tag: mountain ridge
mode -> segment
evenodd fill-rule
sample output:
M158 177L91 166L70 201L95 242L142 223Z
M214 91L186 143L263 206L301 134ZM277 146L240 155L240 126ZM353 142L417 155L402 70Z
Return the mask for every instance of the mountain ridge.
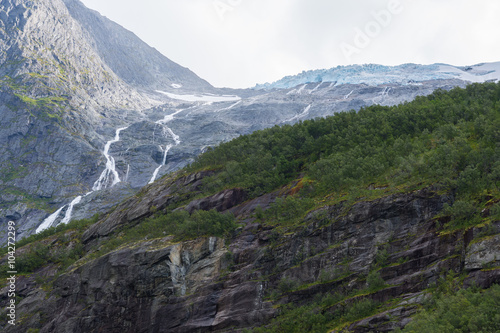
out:
M102 16L98 12L88 9L78 0L64 0L70 13L84 28L95 43L98 53L116 74L126 82L134 86L151 91L158 89L166 89L208 92L214 91L213 87L188 69L173 62L159 52L142 41L136 35L110 20Z

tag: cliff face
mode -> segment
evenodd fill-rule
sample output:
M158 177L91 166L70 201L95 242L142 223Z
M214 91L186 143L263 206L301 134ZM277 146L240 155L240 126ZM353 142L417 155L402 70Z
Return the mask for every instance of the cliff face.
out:
M99 56L86 31L75 21L62 1L45 1L3 0L1 4L2 8L2 41L0 45L3 59L0 71L2 83L12 89L18 95L35 100L45 97L58 98L59 104L87 110L88 116L98 117L97 111L103 108L115 109L120 108L140 109L153 105L148 99L142 96L120 79Z
M180 90L213 92L214 88L207 82L199 77L188 69L181 66L168 59L159 52L145 43L131 32L124 29L117 24L102 16L97 12L88 9L79 0L63 0L70 14L84 29L100 57L121 80L144 91L154 91L155 89L172 90L172 85L181 85Z
M431 187L404 193L381 195L379 199L336 204L309 213L299 228L287 233L255 219L253 213L258 206L265 209L284 192L276 192L245 202L238 189L202 199L191 200L185 209L202 206L232 212L245 223L229 240L213 237L174 243L172 237L138 241L101 256L95 256L103 242L120 235L120 230L152 214L152 207L164 207L186 195L195 195L206 172L193 175L163 180L146 191L117 207L110 215L93 226L84 234L83 245L88 255L66 270L59 272L55 266L42 268L29 277L20 277L18 283L22 299L17 308L20 326L4 326L4 332L24 332L29 328L39 328L41 332L184 332L235 331L267 324L278 313L275 305L291 303L298 307L330 293L346 294L344 301L334 304L326 310L334 313L351 303L364 299L371 299L382 305L376 314L349 324L349 330L356 332L386 332L405 325L427 297L426 290L449 271L466 275L465 284L487 287L500 281L500 269L490 269L500 264L500 223L495 222L487 237L480 227L464 232L441 234L436 218L445 203L453 203L453 196ZM378 266L384 285L376 290L366 290L368 273ZM61 239L52 239L53 247L61 246ZM6 288L2 292L2 308L6 301ZM70 242L67 251L77 243ZM285 282L291 285L284 289Z

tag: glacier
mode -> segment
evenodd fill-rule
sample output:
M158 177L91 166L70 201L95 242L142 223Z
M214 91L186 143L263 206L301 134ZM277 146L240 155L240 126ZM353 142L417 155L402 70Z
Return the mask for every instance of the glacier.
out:
M343 66L339 66L329 69L325 69L304 71L297 75L291 76L287 76L275 82L255 85L254 90L290 89L304 84L313 83L332 82L335 86L346 84L366 84L371 86L375 86L385 84L398 84L407 85L425 81L448 79L457 79L472 82L485 82L491 80L495 81L500 80L500 62L493 63L484 63L472 66L459 67L445 64L422 65L409 63L397 66L389 66L373 64ZM305 87L301 87L297 93L302 92Z

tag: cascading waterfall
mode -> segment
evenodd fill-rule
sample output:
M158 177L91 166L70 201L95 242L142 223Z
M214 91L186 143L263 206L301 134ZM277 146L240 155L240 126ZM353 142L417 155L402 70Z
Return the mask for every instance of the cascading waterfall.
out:
M164 125L164 134L166 137L166 133L168 133L173 139L174 140L176 145L181 144L180 137L173 132L170 128Z
M73 208L75 205L81 202L82 196L78 196L71 202L67 210L66 211L65 216L61 222L62 224L66 224L70 222L72 214Z
M81 202L82 198L102 189L107 188L111 180L111 176L113 176L110 188L121 181L117 172L114 158L109 154L109 150L112 144L120 141L120 133L129 127L127 127L117 129L114 138L106 143L104 149L103 154L107 160L106 164L106 168L101 174L98 180L94 184L92 190L83 196L79 196L72 200L67 209L64 217L60 222L66 224L71 221L72 214L74 206ZM57 219L62 211L67 205L64 205L44 220L40 226L36 229L36 233L39 233L48 228L50 228ZM129 168L128 166L126 179L128 177Z
M109 154L110 145L119 141L120 141L120 132L128 128L129 127L124 128L120 128L116 130L115 138L107 142L104 149L103 153L107 161L105 170L101 174L98 180L94 184L93 191L97 191L107 187L110 181L111 175L113 176L111 187L115 185L121 181L117 172L114 158Z
M35 233L39 233L44 230L50 228L55 221L58 217L61 212L66 206L63 206L60 208L55 212L46 218L38 227L35 232Z
M166 124L174 119L175 115L176 115L185 110L186 109L182 109L177 111L172 114L167 115L162 119L155 122L155 124L161 125L163 129L163 134L166 138L168 135L172 137L176 145L181 144L180 137L173 132ZM150 184L155 181L162 166L166 165L166 160L168 152L174 146L170 145L166 145L164 150L160 145L160 149L164 152L163 157L162 163L156 168L148 184Z
M130 164L127 164L127 169L125 178L125 182L129 181L128 180L130 169Z
M160 171L161 167L165 165L166 163L166 159L168 152L172 147L172 145L167 145L165 148L163 156L162 164L156 168L151 179L148 184L150 184L154 182L155 181L159 171ZM160 145L160 149L163 151L162 147Z

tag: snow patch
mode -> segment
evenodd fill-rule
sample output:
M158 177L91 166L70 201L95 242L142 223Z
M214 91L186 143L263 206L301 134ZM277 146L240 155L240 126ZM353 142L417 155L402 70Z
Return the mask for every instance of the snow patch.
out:
M241 103L241 100L233 104L228 107L221 109L220 109L214 112L218 112L225 111L229 110L233 108Z
M309 105L304 109L302 113L291 118L283 122L288 122L296 120L306 115L310 110L312 106L312 105L313 104Z
M225 95L203 94L198 94L194 95L188 94L183 95L170 93L158 90L156 92L163 94L172 99L180 100L184 101L193 102L220 102L237 101L241 100L241 97L234 95Z
M324 83L322 82L320 82L314 89L310 91L310 95L311 94L316 91L317 91L319 87Z
M344 99L348 99L354 91L353 89L350 93L345 96L344 95Z
M297 94L301 94L301 93L307 86L307 84L305 84L300 88L299 89L297 92Z

